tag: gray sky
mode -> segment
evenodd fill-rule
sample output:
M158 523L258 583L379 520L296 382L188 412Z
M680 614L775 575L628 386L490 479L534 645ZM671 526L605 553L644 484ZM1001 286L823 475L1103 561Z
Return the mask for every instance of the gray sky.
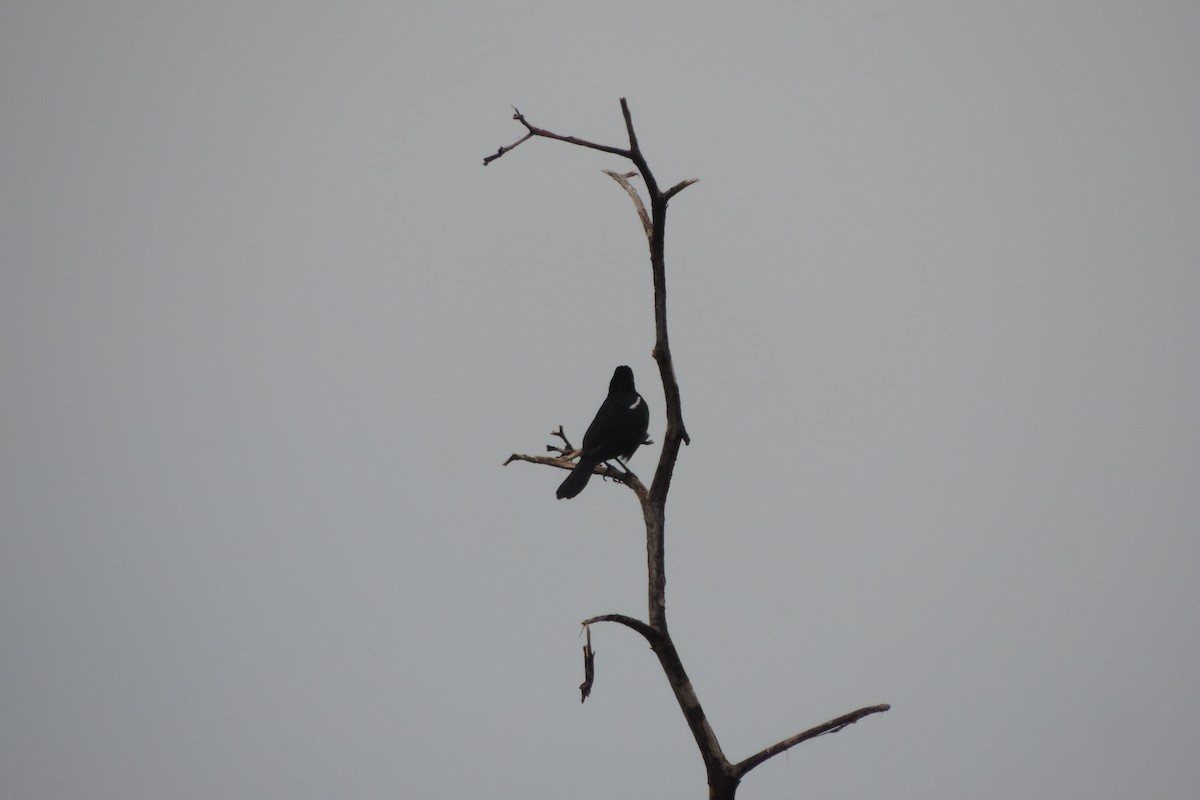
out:
M661 439L662 398L653 367L649 272L640 227L624 193L599 171L624 162L552 142L531 142L485 169L480 158L521 135L509 105L551 130L623 145L618 97L628 97L644 149L663 184L701 179L673 201L667 242L672 336L692 445L682 452L668 514L668 609L676 642L727 754L734 759L858 706L889 701L893 710L768 762L745 779L741 798L1192 798L1200 794L1200 423L1200 102L1200 6L1192 2L899 2L503 4L35 2L0 7L0 794L5 800L211 798L703 797L702 765L665 681L644 642L620 627L596 629L597 687L581 708L578 620L607 611L645 616L643 535L632 494L597 481L576 501L554 500L559 471L501 463L511 451L539 452L558 423L579 437L618 363L632 365ZM632 464L648 477L658 449L648 448Z

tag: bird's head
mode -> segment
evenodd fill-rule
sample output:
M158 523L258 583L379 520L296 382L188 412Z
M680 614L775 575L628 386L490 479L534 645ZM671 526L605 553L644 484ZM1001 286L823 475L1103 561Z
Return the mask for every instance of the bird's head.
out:
M622 365L617 367L610 382L609 392L635 392L634 376L630 367Z

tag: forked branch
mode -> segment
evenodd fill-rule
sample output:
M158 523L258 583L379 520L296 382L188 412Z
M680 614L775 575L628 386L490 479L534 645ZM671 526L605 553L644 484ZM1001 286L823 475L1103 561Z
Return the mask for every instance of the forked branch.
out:
M532 137L539 137L552 139L629 158L631 154L628 150L592 142L572 136L565 136L531 125L519 111L514 107L513 119L518 121L526 128L527 132L524 136L512 144L498 148L497 152L483 159L484 166L501 157Z

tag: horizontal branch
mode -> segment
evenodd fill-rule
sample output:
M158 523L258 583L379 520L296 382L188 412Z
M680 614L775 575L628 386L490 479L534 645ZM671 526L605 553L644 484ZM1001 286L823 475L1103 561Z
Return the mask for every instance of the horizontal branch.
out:
M862 708L785 739L734 765L734 770L739 778L768 759L791 748L800 743L830 733L835 733L869 715L888 711L891 707L887 703Z
M560 141L628 158L632 157L632 150L597 143L572 136L562 135L531 125L519 111L514 107L513 119L517 120L526 128L527 132L523 137L510 145L501 147L493 154L482 159L484 167L529 139L536 136Z
M523 454L513 453L503 462L503 466L506 466L514 461L521 461L540 464L547 465L569 470L574 468L574 462L560 457L544 456L538 456Z

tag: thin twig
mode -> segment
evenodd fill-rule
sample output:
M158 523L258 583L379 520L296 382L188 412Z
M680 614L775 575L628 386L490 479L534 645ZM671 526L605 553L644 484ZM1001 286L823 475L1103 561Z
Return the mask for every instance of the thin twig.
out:
M664 198L668 200L672 197L691 185L698 182L699 179L692 178L690 179L686 179L667 190L664 194Z

